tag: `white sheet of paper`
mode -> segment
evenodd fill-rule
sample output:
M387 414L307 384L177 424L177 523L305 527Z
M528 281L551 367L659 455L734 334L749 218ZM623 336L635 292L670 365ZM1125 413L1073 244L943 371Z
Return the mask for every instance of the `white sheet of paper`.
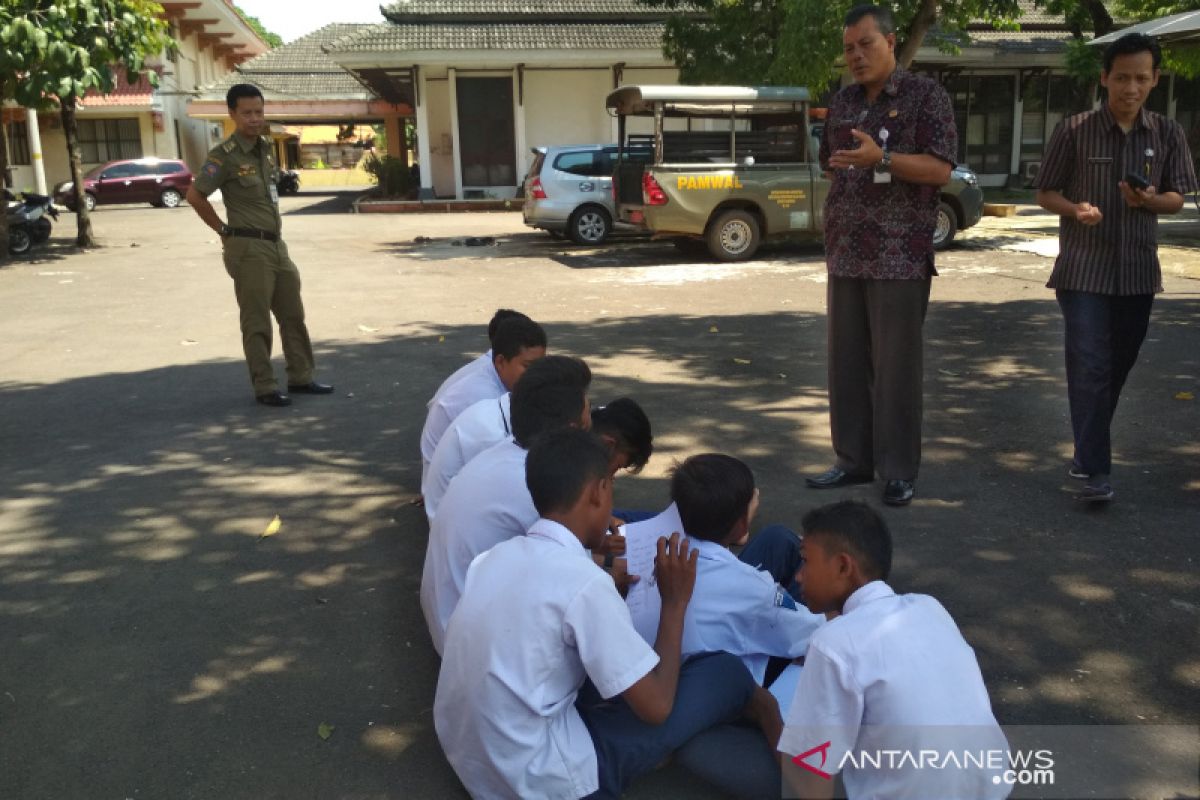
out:
M780 708L781 715L786 722L789 708L795 696L797 686L803 667L797 664L789 664L770 686L768 690L777 700Z
M661 599L654 577L654 562L657 552L657 542L660 537L668 537L675 532L682 532L683 528L676 506L672 504L659 515L640 522L630 523L625 526L626 554L629 574L640 576L640 580L630 588L627 598L627 602L635 629L652 647L655 642L661 610Z

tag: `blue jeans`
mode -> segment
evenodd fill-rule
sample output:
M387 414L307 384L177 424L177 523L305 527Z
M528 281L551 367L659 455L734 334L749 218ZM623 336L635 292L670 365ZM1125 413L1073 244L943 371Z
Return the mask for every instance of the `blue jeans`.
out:
M1086 474L1111 474L1111 424L1123 386L1136 361L1147 331L1154 295L1119 296L1060 290L1056 294L1065 322L1066 369L1069 401L1075 447L1074 462Z
M589 732L597 754L600 789L591 798L618 798L636 778L651 771L669 755L698 734L713 727L737 719L749 703L756 687L754 680L740 659L726 653L713 653L693 657L681 666L673 707L668 719L662 725L652 725L642 721L620 697L604 703L594 692L581 693L575 705Z

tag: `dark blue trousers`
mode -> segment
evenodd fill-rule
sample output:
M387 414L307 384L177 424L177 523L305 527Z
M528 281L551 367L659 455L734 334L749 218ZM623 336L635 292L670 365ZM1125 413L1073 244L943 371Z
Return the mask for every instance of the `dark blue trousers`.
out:
M1147 332L1154 295L1119 296L1060 290L1056 294L1064 318L1067 384L1075 450L1074 461L1086 474L1111 474L1111 424L1123 386L1136 361Z
M590 798L618 798L636 778L651 771L672 753L699 733L739 718L750 701L756 686L753 677L739 658L726 653L713 653L693 657L681 666L673 708L667 720L661 725L652 725L642 721L620 697L605 702L593 691L581 691L576 703L576 708L590 733L597 755L600 788Z

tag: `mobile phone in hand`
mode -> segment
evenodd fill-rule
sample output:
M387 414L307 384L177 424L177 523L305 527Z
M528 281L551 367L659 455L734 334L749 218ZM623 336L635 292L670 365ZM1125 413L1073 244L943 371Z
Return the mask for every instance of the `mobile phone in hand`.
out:
M1126 175L1124 179L1127 184L1134 189L1144 191L1150 187L1150 183L1146 178L1139 174L1131 172Z

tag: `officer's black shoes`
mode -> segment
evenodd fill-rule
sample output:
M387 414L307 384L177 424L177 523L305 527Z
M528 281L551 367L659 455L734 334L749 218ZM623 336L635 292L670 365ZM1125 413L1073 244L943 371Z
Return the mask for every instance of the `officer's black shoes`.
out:
M291 405L291 399L286 395L277 390L274 390L268 393L256 395L256 402L263 405L275 407L283 407Z
M883 495L883 502L888 505L895 506L904 506L910 504L915 494L915 487L913 481L894 479L887 481Z
M305 394L322 395L334 393L334 385L322 384L314 381L306 384L298 385L288 384L288 391L294 394Z
M1090 504L1103 504L1111 502L1114 497L1114 491L1106 475L1091 475L1081 491L1076 494L1076 499L1082 502Z
M837 488L852 485L872 482L874 479L873 475L849 473L837 467L833 467L820 475L805 478L806 487L820 489Z

